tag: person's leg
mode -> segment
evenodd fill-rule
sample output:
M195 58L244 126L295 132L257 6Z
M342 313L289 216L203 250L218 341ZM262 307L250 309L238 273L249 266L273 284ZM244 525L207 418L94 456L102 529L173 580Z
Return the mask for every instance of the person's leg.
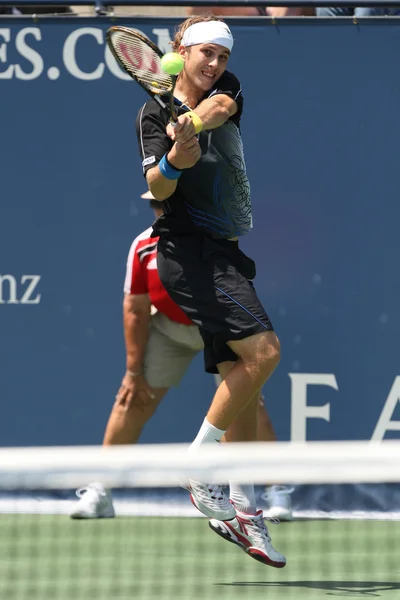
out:
M225 434L223 440L235 442L248 441L276 441L276 436L270 419L266 411L262 394L258 391L245 409L241 412L239 416L228 429ZM254 486L231 482L230 485L230 499L241 513L255 514L256 510L256 504ZM235 363L226 363L217 365L222 378L225 378ZM277 486L273 486L270 490L270 494L278 490ZM280 485L279 491L281 494L284 488ZM274 494L274 501L276 502L276 494Z
M291 497L290 495L295 488L279 485L268 485L262 497L267 503L268 507L267 516L271 519L278 519L281 521L292 521L293 517ZM277 440L277 438L272 423L265 406L265 400L261 393L258 399L257 420L257 441L264 442L272 442Z
M265 405L265 399L261 391L258 395L257 408L257 426L256 441L264 442L265 441L278 441L270 418ZM222 380L220 373L214 375L216 386L218 387ZM234 364L235 363L231 363L231 369Z
M213 426L221 430L226 431L266 382L278 364L280 356L280 350L279 341L274 331L265 331L240 340L229 341L227 344L239 358L230 370L218 388L206 417L207 421Z
M221 441L228 442L248 442L255 441L257 428L257 411L259 391L257 392L248 404L230 426L225 433ZM250 514L255 514L256 510L256 503L254 485L250 484L245 485L238 482L230 481L230 500L238 511ZM235 365L235 362L225 362L217 365L222 380L224 380Z
M237 361L224 382L219 386L206 418L214 429L224 432L255 394L265 383L279 362L280 352L279 342L269 318L258 297L251 281L256 275L255 263L241 251L236 242L206 238L161 236L158 243L157 265L160 278L171 297L200 328L201 333L205 332L213 337L213 346L216 351L224 347L230 355L217 362L228 360Z
M127 407L124 399L120 399L117 397L114 404L107 424L103 441L104 446L128 444L133 444L138 441L143 428L155 412L160 402L168 391L168 388L153 388L154 394L154 399L151 399L149 403L145 405L138 405L133 402L131 406Z
M126 397L117 396L107 424L103 441L103 446L134 444L138 441L143 427L153 415L160 402L167 392L169 387L159 388L152 388L155 396L145 405L133 402L127 407L125 402ZM100 482L92 482L85 487L78 489L76 493L79 499L68 515L74 519L114 518L115 512L111 492Z
M230 500L236 508L236 518L230 521L223 521L216 519L211 519L209 524L211 529L226 540L233 542L252 557L266 565L282 568L286 563L285 557L274 548L261 510L257 511L256 500L254 485L230 481ZM257 420L260 404L260 390L258 389L252 398L228 428L223 438L224 442L251 442L257 440ZM235 366L233 362L226 362L217 365L222 378L226 379Z
M279 361L279 343L274 332L267 331L242 340L238 340L225 346L234 357L239 359L235 362L217 363L224 378L217 390L207 415L191 447L194 450L204 443L214 443L222 440L229 441L256 441L258 400L261 387ZM212 500L206 496L211 487L194 482L197 486L192 486L192 501L205 515L220 521L232 519L232 505L236 511L245 510L256 514L254 486L245 486L235 485L231 486L231 499L235 501L229 506L228 498L219 490L217 496L220 504L214 508ZM280 556L276 563L285 559Z
M295 488L292 487L273 485L268 485L265 492L261 497L267 502L268 508L267 516L272 519L278 519L282 521L289 521L293 520L292 504L290 495ZM270 418L265 405L265 399L261 392L256 396L257 426L256 441L263 442L271 442L278 441ZM249 486L240 486L233 491L232 482L230 488L230 499L234 501L235 494L237 502L242 502L244 507L243 512L247 512L253 504L252 500L254 496ZM221 440L229 439L232 441L243 441L242 437L243 435L241 419L241 414L236 423L228 429L228 439L226 435ZM219 374L214 376L217 386L223 381ZM235 363L224 363L224 365L218 365L226 371L231 370L224 366L229 364L231 368Z
M136 443L140 436L142 429L155 412L160 402L170 387L178 385L193 357L197 354L198 350L194 348L196 341L191 334L188 338L189 346L185 346L175 339L176 330L183 326L172 322L162 315L158 314L152 318L144 359L144 379L152 389L154 398L149 398L145 405L140 398L132 398L127 402L127 393L118 393L107 424L103 442L104 446ZM114 510L110 492L100 483L93 483L77 491L79 501L70 513L71 518L83 519L109 517L114 517Z
M265 404L265 398L261 392L258 397L257 410L257 431L256 440L262 442L272 442L277 441L277 437L267 410Z
M153 388L154 396L149 403L143 406L134 401L127 407L126 402L126 397L117 396L107 424L103 441L103 446L133 444L138 441L143 427L154 413L159 403L167 392L169 388ZM87 519L110 518L116 517L111 492L100 482L93 482L75 491L79 499L68 515L73 519Z
M217 390L208 412L189 450L194 451L205 443L218 444L226 431L261 388L279 362L279 343L269 319L258 297L250 280L255 277L255 263L242 253L234 241L205 239L161 237L158 244L157 264L161 280L172 298L200 328L205 344L205 359L208 344L217 353L226 353L214 362L212 366L227 361L235 361L235 364ZM188 488L195 504L206 516L227 520L234 518L235 510L221 489L216 490L205 483L189 480Z
M215 394L209 410L196 438L192 444L191 449L195 449L203 443L214 443L220 441L228 428L232 427L232 431L240 427L240 436L247 437L241 441L255 441L254 426L256 429L256 413L253 409L257 407L256 400L263 385L272 373L279 361L279 342L274 331L266 331L241 340L236 340L227 344L232 355L239 358L235 362L230 364L229 369ZM250 406L246 421L243 420L243 411L253 399L254 404ZM239 436L239 432L237 431L232 435Z
M255 405L256 403L258 408L258 402L255 400L260 398L260 393L257 393L254 399L254 406L252 400L250 403L249 410L243 410L235 421L231 425L225 433L221 441L225 442L230 441L254 441L257 429L258 409L255 410ZM236 362L227 361L218 365L219 374L215 374L214 377L217 389L228 373L234 366Z
M182 378L194 356L203 348L202 340L196 327L176 323L161 313L156 313L152 318L149 335L144 358L144 373L145 379L153 390L154 398L149 400L145 405L133 402L131 406L127 406L123 398L117 397L108 422L104 438L104 445L125 444L137 443L143 428L156 411L158 406L170 387L177 386Z

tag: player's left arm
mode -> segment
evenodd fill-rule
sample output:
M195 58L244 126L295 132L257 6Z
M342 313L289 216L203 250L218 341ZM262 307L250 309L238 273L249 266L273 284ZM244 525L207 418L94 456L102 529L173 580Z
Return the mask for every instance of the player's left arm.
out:
M179 142L183 144L199 132L196 129L197 124L201 123L201 130L210 130L215 129L221 126L238 112L238 106L236 100L221 91L204 100L196 107L195 111L178 116L178 121L181 126L177 132L170 124L167 128L167 133L171 139Z
M210 130L218 128L231 118L237 125L241 116L243 105L243 100L241 86L239 81L232 72L225 71L216 84L210 95L198 104L195 109L178 117L178 120L184 122L184 127L180 128L178 135L174 132L172 127L168 124L167 133L171 139L182 142L203 130Z
M231 97L221 92L221 93L216 94L211 97L204 100L196 107L195 112L201 120L203 124L203 129L208 130L217 128L224 124L228 120L238 112L238 106L235 100Z

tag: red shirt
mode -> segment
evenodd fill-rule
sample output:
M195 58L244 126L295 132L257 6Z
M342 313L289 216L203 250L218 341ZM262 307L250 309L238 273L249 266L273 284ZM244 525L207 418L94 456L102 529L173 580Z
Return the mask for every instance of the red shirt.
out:
M160 312L173 321L187 325L193 325L193 323L170 297L161 282L157 270L157 247L158 237L151 238L152 228L150 227L135 238L131 246L128 257L124 289L125 293L134 295L145 294L149 295L151 303Z

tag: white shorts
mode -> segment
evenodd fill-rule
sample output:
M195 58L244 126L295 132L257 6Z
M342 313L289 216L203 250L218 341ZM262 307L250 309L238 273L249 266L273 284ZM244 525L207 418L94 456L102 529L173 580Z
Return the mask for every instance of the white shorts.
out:
M197 326L180 324L171 320L163 314L157 312L151 317L148 341L144 359L144 374L146 380L152 388L167 388L178 385L188 368L191 361L198 353L205 348Z

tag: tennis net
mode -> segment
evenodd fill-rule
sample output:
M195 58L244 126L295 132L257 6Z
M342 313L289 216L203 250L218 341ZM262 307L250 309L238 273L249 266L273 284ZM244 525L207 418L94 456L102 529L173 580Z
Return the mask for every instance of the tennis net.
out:
M338 486L359 484L382 486L382 491L397 488L400 480L400 443L317 442L302 444L230 444L204 447L195 453L187 453L187 446L171 445L101 448L95 447L1 449L0 454L0 598L6 600L83 600L90 597L99 600L203 600L215 597L220 599L317 600L334 596L361 598L400 598L399 546L400 522L396 513L358 511L337 513L322 511L295 510L293 523L267 523L274 547L287 557L285 569L268 567L247 556L237 545L228 543L208 527L208 521L191 505L188 492L180 486L190 478L224 485L231 481L256 484L259 508L266 508L263 491L266 484L289 485L303 491L323 488L333 495ZM99 482L112 489L117 517L112 519L71 520L68 515L77 502L73 491L92 482Z

